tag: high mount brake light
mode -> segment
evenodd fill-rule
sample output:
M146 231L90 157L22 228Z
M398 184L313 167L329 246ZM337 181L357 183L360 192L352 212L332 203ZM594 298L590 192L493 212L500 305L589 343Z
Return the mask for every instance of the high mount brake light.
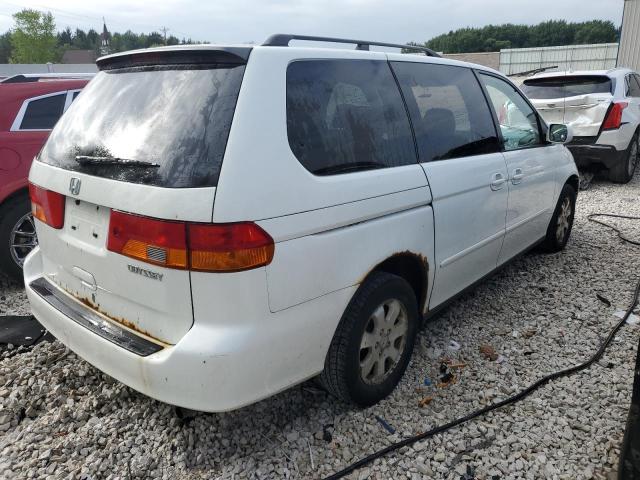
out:
M29 192L32 208L32 213L35 218L55 229L60 229L64 226L65 204L65 196L56 192L51 191L38 186L29 182Z
M618 129L622 124L622 118L623 110L628 107L628 102L614 102L611 106L608 111L605 119L602 125L602 130L607 130Z
M142 261L171 268L213 272L234 272L256 268L270 263L274 253L274 240L258 225L249 222L220 224L208 224L177 222L144 217L113 210L111 213L107 249Z

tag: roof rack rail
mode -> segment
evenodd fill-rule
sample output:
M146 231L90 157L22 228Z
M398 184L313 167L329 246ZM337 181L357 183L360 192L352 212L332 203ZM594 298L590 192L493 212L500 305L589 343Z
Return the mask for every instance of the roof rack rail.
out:
M355 44L357 50L369 50L371 45L378 46L412 50L424 52L427 56L438 57L442 56L427 47L412 45L406 45L390 43L339 38L288 34L273 34L261 45L266 46L289 46L289 42L293 40L313 41L320 42L336 43Z

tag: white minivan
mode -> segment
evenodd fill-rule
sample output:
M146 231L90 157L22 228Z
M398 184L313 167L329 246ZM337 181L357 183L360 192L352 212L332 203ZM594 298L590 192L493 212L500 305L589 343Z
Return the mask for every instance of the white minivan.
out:
M112 55L97 60L100 70L56 126L30 171L31 200L40 244L24 262L25 284L34 315L62 342L93 365L136 390L167 403L203 411L234 410L318 375L326 389L343 400L369 406L390 393L407 367L420 323L461 292L521 253L539 244L549 252L563 249L571 232L578 184L576 165L564 145L572 136L564 125L546 125L520 91L506 77L485 67L443 59L427 49L423 55L369 51L370 42L276 34L261 46L226 47L203 45L151 49ZM289 46L289 40L356 42L357 50Z

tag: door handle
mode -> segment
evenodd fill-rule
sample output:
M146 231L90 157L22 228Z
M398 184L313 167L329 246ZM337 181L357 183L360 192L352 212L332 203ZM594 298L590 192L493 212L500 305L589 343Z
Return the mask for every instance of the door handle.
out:
M491 181L490 186L491 190L496 191L501 189L507 181L505 177L502 173L496 173L491 177Z
M521 183L521 182L524 177L524 175L521 168L515 168L511 177L512 184L516 185L517 184Z

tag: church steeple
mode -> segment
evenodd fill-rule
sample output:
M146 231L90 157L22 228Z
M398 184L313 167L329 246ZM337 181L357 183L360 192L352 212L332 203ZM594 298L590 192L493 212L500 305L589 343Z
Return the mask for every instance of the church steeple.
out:
M106 22L103 16L103 30L100 35L101 41L100 51L102 55L106 55L106 54L110 53L110 43L111 35L108 30L106 26Z

